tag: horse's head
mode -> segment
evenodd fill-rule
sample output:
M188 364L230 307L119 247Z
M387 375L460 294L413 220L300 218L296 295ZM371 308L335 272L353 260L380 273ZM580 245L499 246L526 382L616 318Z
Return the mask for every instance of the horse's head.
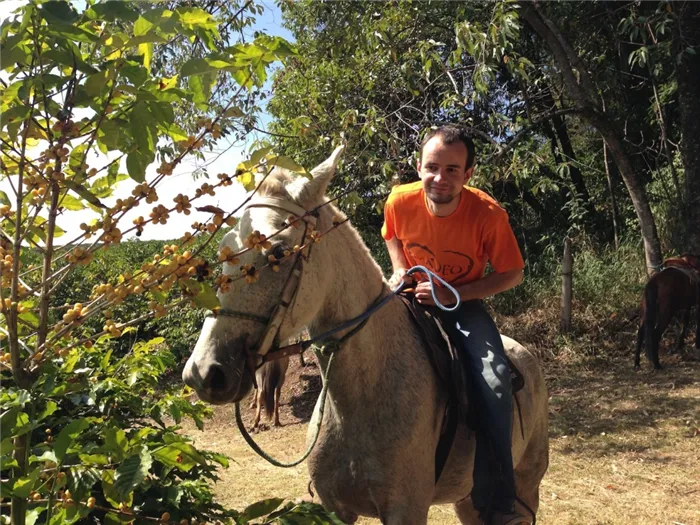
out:
M221 306L220 315L205 319L200 336L183 372L183 382L196 390L201 399L217 404L239 401L247 395L253 384L254 366L259 359L255 354L265 354L273 341L286 339L297 334L307 320L289 315L297 294L307 250L294 251L295 246L303 246L311 241L310 234L315 228L316 218L306 212L323 203L326 187L334 173L342 148L338 147L328 159L311 171L312 178L293 177L286 171L277 169L268 176L245 208L236 227L225 236L220 249L228 248L237 254L256 241L255 232L267 235L269 243L244 252L237 263L224 263L223 273L234 278L241 276L241 268L246 268L248 279L234 279L226 293L219 291L218 295ZM290 215L299 218L295 227L285 227L290 221ZM275 271L270 262L271 256L280 261ZM284 256L285 252L292 252L291 256Z

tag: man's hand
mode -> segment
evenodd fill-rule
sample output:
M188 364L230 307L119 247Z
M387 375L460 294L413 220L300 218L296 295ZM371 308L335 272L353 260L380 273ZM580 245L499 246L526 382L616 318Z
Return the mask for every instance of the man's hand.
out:
M410 284L414 282L413 277L406 275L407 269L403 268L399 268L401 269L395 270L393 274L388 281L390 287L394 290L403 282L407 284Z
M436 305L431 292L431 286L429 282L421 282L416 286L415 293L415 297L418 302L424 305L429 305L434 306ZM435 286L435 295L442 305L447 306L456 304L456 299L453 293L446 288L439 286Z

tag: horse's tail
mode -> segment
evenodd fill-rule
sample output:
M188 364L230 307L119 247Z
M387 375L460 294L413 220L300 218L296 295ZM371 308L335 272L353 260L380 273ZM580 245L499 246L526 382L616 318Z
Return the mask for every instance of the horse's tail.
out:
M655 362L655 332L658 304L658 292L656 282L652 280L647 283L645 290L645 309L644 316L645 348L646 356L651 362Z
M263 408L268 419L272 418L274 410L274 404L275 390L280 387L284 379L284 373L282 365L279 360L264 364L262 372L262 378L260 386L263 394L262 398L263 402Z

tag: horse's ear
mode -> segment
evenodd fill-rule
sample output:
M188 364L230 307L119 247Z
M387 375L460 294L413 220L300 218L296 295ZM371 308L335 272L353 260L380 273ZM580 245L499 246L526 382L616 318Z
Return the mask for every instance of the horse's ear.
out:
M299 201L304 204L310 204L315 203L321 200L325 194L327 186L334 174L340 157L344 149L344 146L338 146L328 158L311 171L312 179L304 182L298 197Z

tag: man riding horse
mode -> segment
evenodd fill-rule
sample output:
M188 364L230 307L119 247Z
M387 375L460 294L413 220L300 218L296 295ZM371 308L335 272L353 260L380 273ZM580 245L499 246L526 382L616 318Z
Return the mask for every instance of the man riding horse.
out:
M395 272L389 282L394 286L407 279L406 270L416 265L424 265L456 288L463 302L456 311L434 310L460 352L460 357L477 399L477 443L472 501L486 523L512 525L530 523L529 519L514 510L516 495L511 444L512 414L512 394L509 369L499 331L482 303L482 299L505 291L518 285L522 280L524 263L506 212L486 193L465 185L473 173L475 158L474 144L461 127L445 126L428 132L421 145L417 168L421 181L394 187L384 209L385 221L382 230ZM415 299L426 307L435 305L430 282L422 281L415 288ZM435 290L437 298L444 305L455 304L455 297L443 286ZM485 276L487 262L494 270Z

